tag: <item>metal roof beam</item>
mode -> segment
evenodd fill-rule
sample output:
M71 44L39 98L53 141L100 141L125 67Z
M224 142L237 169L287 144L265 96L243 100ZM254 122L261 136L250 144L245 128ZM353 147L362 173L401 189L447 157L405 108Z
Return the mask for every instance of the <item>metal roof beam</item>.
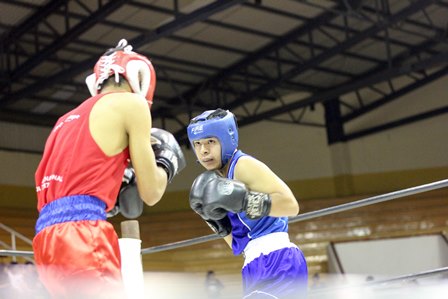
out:
M370 76L332 88L326 91L316 93L302 100L276 108L272 109L247 117L242 118L238 120L239 127L241 127L264 120L271 118L274 116L290 112L294 110L303 108L320 102L324 102L338 97L349 92L381 82L388 79L412 72L419 71L442 64L448 64L448 52L445 52L413 64L392 67L376 73ZM187 143L187 138L185 128L175 133L176 138L182 143Z
M342 95L360 88L375 84L383 81L389 78L395 77L412 72L424 70L424 69L439 65L442 63L448 63L448 52L446 52L429 58L413 64L393 67L377 73L373 74L369 77L347 83L323 92L317 93L305 99L279 108L275 108L257 115L245 118L239 121L239 125L242 126L250 124L265 119L263 118L271 117L274 115L278 115L293 110L305 107L319 102L323 102Z
M155 30L142 34L130 41L130 43L136 47L149 43L171 34L178 30L190 25L196 22L201 21L207 18L212 15L229 8L235 5L243 3L246 0L230 0L226 1L216 1L208 5L196 10L189 14L179 14L175 19L175 20L159 27Z
M338 17L332 12L327 12L304 24L292 30L283 36L254 53L245 57L231 66L221 71L209 79L199 84L182 95L182 98L190 99L190 105L193 105L201 92L206 91L210 88L213 89L213 86L218 86L228 78L235 74L243 72L243 70L256 63L259 59L263 59L282 48L289 43L292 42L300 36L306 34L312 30L321 26L335 17ZM245 102L245 93L240 99L240 104ZM277 86L279 79L275 80ZM206 103L198 104L198 106L201 106ZM176 101L175 97L172 101ZM272 81L272 79L267 81L267 82Z
M402 20L419 11L432 3L432 1L426 0L421 0L415 2L396 14L389 17L382 22L375 24L367 29L349 38L345 41L332 48L329 50L317 55L295 68L287 72L280 78L272 80L268 83L244 95L244 99L250 99L260 95L271 89L282 81L293 77L305 71L310 69L336 55L350 48L356 44L372 36L394 24ZM242 98L238 98L226 107L231 109L241 105Z
M186 26L206 18L213 14L243 2L245 0L235 0L231 1L216 1L208 5L189 14L183 15L164 25L162 25L155 30L141 34L130 42L135 48L154 41L185 27ZM76 64L53 75L49 76L44 80L41 80L27 87L15 92L5 94L0 100L0 107L7 105L12 102L16 101L31 94L36 93L49 86L80 74L81 73L94 65L98 58L96 57L92 57Z
M37 26L37 24L46 19L49 15L53 13L68 2L68 0L52 0L42 7L37 8L33 14L22 22L19 26L13 28L2 37L0 43L7 46L7 45L15 43L19 39L20 39L22 35L31 31Z
M22 77L63 47L89 29L95 24L122 6L127 0L114 0L102 6L96 11L89 15L83 20L68 30L61 36L54 36L53 42L44 48L39 50L31 57L30 57L24 62L12 71L9 76L10 80L15 80Z
M426 77L408 85L394 92L384 96L384 97L360 108L356 110L349 114L345 115L341 118L342 122L348 122L356 118L372 111L380 107L417 89L442 77L448 74L448 66Z
M448 113L448 106L438 108L425 112L417 114L397 120L369 128L355 132L349 133L345 135L344 140L347 141L356 139L386 130L394 128L419 121L423 120L437 116Z
M328 59L344 52L356 44L364 40L373 36L392 25L419 11L434 1L419 1L409 6L396 14L385 19L381 22L376 23L368 29L347 38L347 40L315 56L296 67L276 78L273 78L265 84L256 86L256 88L249 91L244 92L229 104L225 107L232 109L241 105L248 101L256 98L265 96L267 92L271 91L274 87L279 85L286 80L290 79L299 74L306 71L317 67L323 62ZM201 92L207 92L208 89L218 85L225 81L225 78L229 77L240 70L248 67L253 64L258 60L266 57L300 36L307 34L313 30L322 26L336 16L333 12L326 12L303 26L300 26L274 42L268 45L259 51L245 58L206 81L200 84L183 94L183 98L190 99L190 103L195 103Z
M287 72L280 77L273 79L251 91L243 94L225 107L231 109L244 105L247 101L263 95L277 86L282 82L316 66L334 56L345 51L360 42L375 35L390 26L399 22L420 11L434 2L429 0L420 0L413 3L395 14L390 16L361 32L349 37L345 41L338 44L334 47L315 56ZM347 92L372 83L384 80L384 78L396 76L410 71L410 66L387 69L386 71L363 80L359 80L341 85L337 88L322 92L318 92L303 100L241 119L239 122L240 126L249 124L297 109L305 107L311 104L338 97ZM258 59L263 57L274 51L300 35L305 34L329 21L334 14L330 11L312 20L310 24L296 28L280 39L268 45L260 51L244 59L238 63L220 73L216 76L187 93L187 95L191 97L195 96L209 85L215 84L220 81L221 77L225 77L229 73L235 72L240 68L246 67ZM175 133L179 140L185 141L185 130L181 130ZM413 65L412 68L424 68L421 63ZM431 63L437 63L437 61L431 61Z

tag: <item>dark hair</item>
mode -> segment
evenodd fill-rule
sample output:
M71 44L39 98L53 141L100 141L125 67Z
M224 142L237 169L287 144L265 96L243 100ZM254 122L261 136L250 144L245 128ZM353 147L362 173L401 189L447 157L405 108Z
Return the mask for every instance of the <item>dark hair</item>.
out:
M124 44L120 45L120 42L116 47L107 49L102 56L106 56L111 55L116 52L119 51L123 51L126 47L127 46L128 46L127 42Z
M101 84L100 91L105 87L108 86L121 87L123 84L123 82L127 82L127 80L121 75L119 75L119 80L118 84L115 80L115 76L113 75L108 78Z

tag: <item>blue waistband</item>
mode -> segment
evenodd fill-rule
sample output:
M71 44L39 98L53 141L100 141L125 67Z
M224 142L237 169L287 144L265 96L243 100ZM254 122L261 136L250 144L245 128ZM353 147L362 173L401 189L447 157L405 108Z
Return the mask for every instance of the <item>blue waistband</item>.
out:
M54 224L76 221L87 220L106 220L106 204L96 197L87 195L74 195L72 196L63 197L53 201L44 206L40 212L35 228L36 234L45 228Z

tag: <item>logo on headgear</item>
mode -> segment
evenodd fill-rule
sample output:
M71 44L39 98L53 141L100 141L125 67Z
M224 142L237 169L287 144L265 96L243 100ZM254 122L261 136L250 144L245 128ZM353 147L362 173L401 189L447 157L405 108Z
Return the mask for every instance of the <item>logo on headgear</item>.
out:
M195 135L198 134L202 133L203 131L203 125L198 125L196 126L191 129L191 133Z

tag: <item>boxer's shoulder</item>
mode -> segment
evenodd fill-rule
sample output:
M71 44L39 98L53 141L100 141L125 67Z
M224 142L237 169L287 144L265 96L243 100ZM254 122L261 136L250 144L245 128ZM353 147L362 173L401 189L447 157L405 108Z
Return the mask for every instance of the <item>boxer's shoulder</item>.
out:
M112 110L117 109L122 112L130 110L138 110L144 108L149 111L145 98L143 96L133 93L120 91L122 92L111 92L104 95L95 105L95 107L101 107L108 110Z

